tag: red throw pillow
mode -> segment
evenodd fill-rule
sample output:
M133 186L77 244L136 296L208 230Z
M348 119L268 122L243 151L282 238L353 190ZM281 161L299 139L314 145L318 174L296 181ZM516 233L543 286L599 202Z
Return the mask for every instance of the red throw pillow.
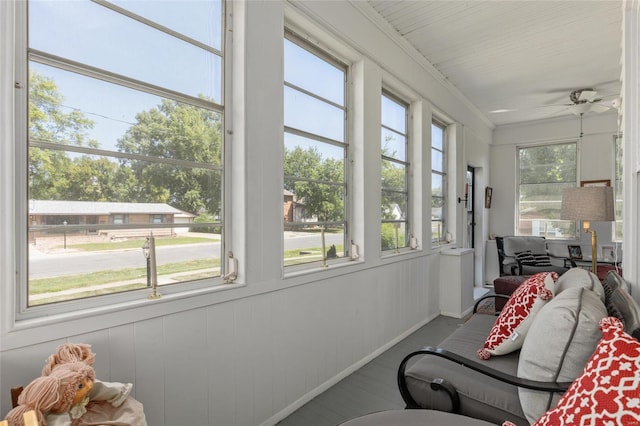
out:
M536 313L553 295L553 286L558 277L557 272L542 272L532 276L519 286L512 294L500 313L482 348L478 350L478 356L483 360L489 359L491 355L501 355L510 353L521 348L526 334Z
M570 424L583 425L640 425L640 342L624 332L624 327L621 321L613 316L600 320L600 326L603 336L586 366L582 375L576 379L554 408L541 417L533 426Z

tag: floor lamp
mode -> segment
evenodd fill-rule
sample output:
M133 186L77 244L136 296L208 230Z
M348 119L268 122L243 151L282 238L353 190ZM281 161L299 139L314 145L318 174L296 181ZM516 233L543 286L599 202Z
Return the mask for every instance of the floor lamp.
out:
M582 220L584 232L591 232L592 258L592 272L597 275L597 240L596 231L590 228L590 221L611 221L615 220L614 211L614 203L613 188L608 186L603 186L599 187L581 187L567 188L563 191L562 196L561 212L560 219L565 220Z

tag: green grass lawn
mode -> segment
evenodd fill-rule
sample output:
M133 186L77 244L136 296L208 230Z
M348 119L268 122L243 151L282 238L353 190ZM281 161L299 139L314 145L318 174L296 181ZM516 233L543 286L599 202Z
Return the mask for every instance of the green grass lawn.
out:
M143 239L133 239L120 241L97 243L67 244L67 248L71 248L84 251L96 251L117 250L138 248L141 249L146 239L142 238ZM156 246L164 246L190 244L206 243L220 241L220 238L190 237L166 237L168 238L156 237L155 242Z
M88 297L117 292L146 288L146 267L140 268L128 268L108 270L89 273L30 280L29 285L29 295L37 295L52 293L51 297L35 300L29 304L35 305ZM184 281L202 279L212 277L212 273L208 270L215 268L220 268L220 260L215 258L160 265L156 268L159 277L184 272L175 280ZM304 263L317 262L322 259L322 253L319 247L286 250L284 254L285 265L291 265ZM145 239L103 243L81 244L69 246L75 249L87 251L101 251L119 249L141 248ZM212 242L211 238L186 237L156 238L156 245L194 244ZM74 290L72 294L53 295L66 290ZM336 245L336 253L342 253L344 245ZM103 285L103 288L93 289L88 288ZM109 286L117 283L122 285Z
M29 294L33 295L52 292L57 292L67 290L126 281L142 278L146 280L146 268L125 268L125 269L101 271L92 273L31 280L29 284ZM204 259L199 260L161 265L157 266L157 272L159 276L182 272L194 271L220 267L220 259Z
M322 250L318 247L311 247L309 248L303 248L287 250L284 251L284 265L287 266L306 263L314 262L322 260ZM342 253L344 245L336 245L336 253Z

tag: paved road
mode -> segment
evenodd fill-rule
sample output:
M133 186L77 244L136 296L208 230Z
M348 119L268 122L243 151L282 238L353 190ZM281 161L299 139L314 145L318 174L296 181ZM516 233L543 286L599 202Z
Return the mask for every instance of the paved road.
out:
M88 273L113 269L136 268L143 268L147 265L141 249L116 250L99 252L79 252L68 250L48 254L35 252L31 256L29 266L29 275L31 279L46 278L55 276ZM193 260L212 258L220 253L220 242L208 242L195 244L171 246L160 246L156 248L157 264L174 263ZM285 249L297 249L320 246L320 237L288 233L285 239ZM332 244L342 244L342 234L326 234L326 246L328 247Z

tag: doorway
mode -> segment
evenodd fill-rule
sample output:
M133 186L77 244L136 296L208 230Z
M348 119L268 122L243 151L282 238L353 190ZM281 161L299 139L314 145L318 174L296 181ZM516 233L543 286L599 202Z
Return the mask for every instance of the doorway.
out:
M466 210L466 237L467 247L475 248L475 182L475 168L471 166L467 166L465 189L466 195L466 200L465 204Z

